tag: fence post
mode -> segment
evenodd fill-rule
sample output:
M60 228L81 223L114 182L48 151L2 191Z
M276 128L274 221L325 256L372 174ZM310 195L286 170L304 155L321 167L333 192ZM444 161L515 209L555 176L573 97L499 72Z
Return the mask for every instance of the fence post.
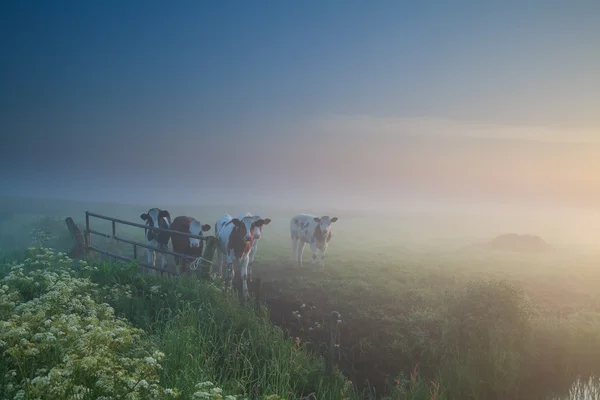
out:
M204 259L200 264L202 269L200 272L201 278L206 280L210 280L211 274L212 264L207 261L212 261L214 257L214 253L217 248L217 241L215 237L207 237L202 257ZM206 263L204 260L207 260Z
M83 256L91 256L91 251L87 248L85 244L85 240L83 235L71 217L67 217L65 220L66 224L71 236L75 243L74 247L71 251L71 257L77 258Z
M116 224L114 220L112 220L112 234L113 240L115 236L116 238ZM113 263L117 262L116 261L116 259L114 256L112 259ZM112 247L111 250L112 252Z
M86 246L89 250L89 248L91 245L90 223L90 218L89 213L90 212L86 211L86 222L85 241Z
M327 362L326 367L326 375L332 375L333 371L335 350L340 345L336 343L336 339L338 335L338 326L341 321L341 315L336 311L332 311L330 314L330 341L329 345Z
M255 292L254 297L256 311L259 312L260 310L260 298L262 290L262 282L260 277L259 277L254 280L255 286Z

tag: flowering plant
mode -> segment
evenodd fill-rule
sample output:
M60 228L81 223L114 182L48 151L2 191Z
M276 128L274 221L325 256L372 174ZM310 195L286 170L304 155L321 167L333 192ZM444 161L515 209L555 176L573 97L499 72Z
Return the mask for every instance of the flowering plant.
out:
M143 331L133 327L125 320L116 317L112 308L107 304L96 300L100 292L90 280L76 277L73 268L73 260L61 253L56 254L50 249L30 248L28 258L21 264L13 264L8 275L0 281L0 378L3 398L62 399L105 399L114 398L137 399L152 399L174 397L178 395L177 390L164 388L159 385L160 362L164 354L152 348Z

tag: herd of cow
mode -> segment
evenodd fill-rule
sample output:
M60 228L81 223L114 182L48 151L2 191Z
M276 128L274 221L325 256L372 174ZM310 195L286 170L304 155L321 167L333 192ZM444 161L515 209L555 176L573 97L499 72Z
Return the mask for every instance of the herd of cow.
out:
M250 275L263 227L271 222L271 218L264 218L248 213L233 219L228 213L218 220L214 226L214 235L217 240L216 260L212 264L220 278L226 276L223 272L223 259L227 265L227 282L235 276L235 270L239 271L242 281L243 295L247 295L247 280ZM145 231L146 240L151 247L168 251L168 244L171 239L173 253L174 252L196 257L202 256L203 248L203 240L154 230L151 228L159 228L201 236L212 228L209 224L204 224L192 217L186 216L179 216L172 220L168 211L157 208L152 208L146 213L141 214L141 218L148 227ZM339 218L326 216L321 217L305 214L298 214L291 219L290 226L290 232L292 243L294 265L301 266L303 249L306 243L310 245L312 252L312 265L315 267L320 250L320 265L324 266L325 253L331 237L331 225L336 222ZM156 266L156 252L147 248L148 265ZM186 259L181 260L175 256L176 265L182 264L182 272L186 273L189 263ZM162 252L162 269L166 264L166 255Z

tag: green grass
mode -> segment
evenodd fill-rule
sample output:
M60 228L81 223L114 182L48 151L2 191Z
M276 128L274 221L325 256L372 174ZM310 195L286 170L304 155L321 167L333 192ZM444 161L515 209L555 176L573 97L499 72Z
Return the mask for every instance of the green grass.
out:
M203 359L200 369L211 372L212 379L229 390L243 387L246 394L267 386L300 394L318 392L326 396L339 390L320 380L314 366L323 362L301 349L304 362L305 375L294 375L288 352L268 344L281 342L292 349L295 336L313 353L322 353L322 344L328 342L327 330L313 328L316 323L323 325L332 309L342 313L340 370L356 384L359 392L373 390L398 399L413 383L412 398L428 398L438 385L438 393L452 399L568 398L574 382L600 374L600 275L598 254L563 251L542 255L501 253L474 248L462 248L468 241L455 240L432 244L410 235L413 225L394 230L395 220L383 224L377 235L368 233L375 222L367 216L342 216L335 227L324 270L311 271L309 248L305 249L305 267L297 270L291 266L291 244L288 237L289 215L260 212L274 221L264 229L253 271L264 280L269 315L242 308L216 288L200 292L196 280L122 274L106 263L106 271L93 280L109 287L118 281L136 288L133 299L121 299L114 309L154 336L166 339L162 343L178 356L164 371L165 386L184 381L191 392L194 380L180 374L193 369L198 357ZM91 210L135 222L145 207L125 208L114 206L111 210ZM173 209L172 216L186 213L211 224L227 210L188 209L183 212ZM117 227L119 234L139 241L143 238L142 230ZM132 248L93 238L100 246L113 246L114 250L129 255ZM235 348L253 349L241 359L224 359L226 353L233 354ZM150 287L158 285L165 289L165 301L149 293ZM92 220L94 229L110 233L110 223ZM272 378L267 367L286 368L287 373ZM204 353L194 352L196 342L211 344ZM173 297L175 292L181 293L190 305ZM267 324L269 319L282 327L284 332ZM485 237L461 231L455 235ZM71 214L80 223L83 215ZM146 260L142 250L138 258ZM291 312L300 311L300 318Z
M27 308L22 326L31 327L32 315L41 314L34 325L40 328L26 330L17 338L14 324L0 326L2 339L14 338L13 348L18 349L18 338L34 343L37 331L43 333L43 320L67 317L67 321L78 321L95 308L101 309L104 301L114 310L114 318L102 310L102 319L78 323L80 331L86 325L93 325L100 329L117 317L128 321L123 327L131 331L130 347L112 355L111 344L98 344L96 336L84 350L75 336L47 345L44 351L29 356L21 351L3 353L3 376L14 370L19 372L9 381L0 379L0 387L23 388L26 398L31 395L46 399L62 398L78 391L96 396L127 392L126 381L145 379L156 389L173 388L184 398L193 398L199 382L213 382L227 394L253 398L278 395L282 398L300 398L313 394L316 398L339 399L369 398L354 391L351 384L337 372L329 377L325 375L324 360L311 354L291 338L285 339L280 329L270 324L266 310L240 306L236 297L217 286L194 278L164 277L139 274L135 266L126 267L108 263L72 264L67 259L44 250L31 249L27 260L19 267L4 266L2 270L4 277L0 285L9 284L11 296L19 298L13 310L6 308L1 320L13 320L17 309ZM140 346L148 351L154 348L164 354L159 369L148 371L149 376L122 377L122 387L104 376L103 389L99 389L92 370L86 371L86 365L93 359L97 374L123 368L121 360L130 359ZM75 353L81 361L72 368L80 373L55 385L48 370L68 370L60 362L66 354L73 358ZM61 299L56 307L50 307L46 299L57 297ZM70 333L74 322L65 322L61 329ZM414 394L424 384L413 378ZM32 388L28 382L44 382L44 386ZM136 398L154 398L148 393L140 392ZM53 288L66 286L71 289L52 292ZM83 295L81 306L76 307ZM43 394L43 389L52 392Z
M92 275L92 280L107 285L117 283L129 286L134 294L131 298L121 298L113 304L116 310L137 326L160 338L163 351L168 355L163 367L169 372L165 377L166 384L178 387L185 393L191 394L198 379L218 382L221 387L229 393L252 394L278 394L285 396L289 392L297 394L316 393L327 398L338 398L344 380L324 381L323 376L323 363L294 345L292 339L284 340L280 330L272 326L264 316L256 315L251 308L241 308L236 300L223 294L219 288L203 284L193 278L163 278L122 271L114 265L105 265L100 270Z

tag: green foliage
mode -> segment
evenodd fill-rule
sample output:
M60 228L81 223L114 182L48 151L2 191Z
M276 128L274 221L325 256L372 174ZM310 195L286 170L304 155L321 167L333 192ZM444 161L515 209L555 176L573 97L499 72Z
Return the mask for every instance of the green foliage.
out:
M264 309L257 315L252 307L242 308L236 298L219 286L189 277L163 277L135 273L131 268L123 269L116 265L103 263L80 272L106 289L104 296L118 313L153 335L159 337L166 356L164 363L164 378L167 385L177 386L185 397L193 395L198 379L216 382L224 389L239 395L255 395L276 393L286 397L287 393L304 394L316 393L319 397L337 399L345 380L339 375L329 379L324 378L324 365L321 359L311 355L289 339L285 340L281 330L271 325Z
M256 316L252 310L240 308L235 298L224 293L217 286L204 284L195 279L182 280L139 275L132 269L109 264L76 263L63 253L54 253L51 249L30 248L28 258L22 263L4 267L10 271L0 282L0 389L5 397L50 399L107 398L148 399L181 395L185 398L237 399L238 395L272 399L287 398L289 393L306 394L314 393L320 398L340 398L351 393L345 379L338 374L330 378L323 378L323 363L291 340L284 340L281 331L268 323L265 316ZM130 317L138 327L134 327L124 316ZM165 383L174 389L164 388Z
M451 393L458 398L487 398L497 396L504 398L515 398L518 392L523 362L531 336L530 312L521 290L507 282L499 281L471 282L464 288L448 296L444 330L441 344L444 350L442 372L445 382L451 383Z
M160 360L165 356L159 351L153 350L150 342L143 339L144 333L124 320L115 317L113 309L108 304L96 302L97 288L89 280L75 277L71 267L72 261L60 253L56 255L49 250L31 249L30 254L23 264L13 265L9 274L0 281L0 347L2 351L0 369L2 395L7 398L65 399L88 398L110 398L119 397L133 399L163 398L167 394L176 391L167 391L159 385Z

